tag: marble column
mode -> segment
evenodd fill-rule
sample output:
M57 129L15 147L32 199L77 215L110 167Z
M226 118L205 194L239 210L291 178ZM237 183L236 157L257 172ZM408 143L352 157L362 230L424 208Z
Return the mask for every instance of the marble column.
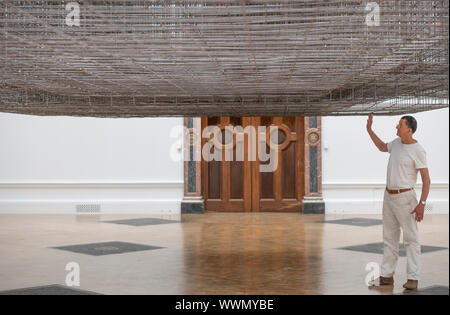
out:
M313 116L311 117L305 117L305 155L304 159L305 163L305 194L302 203L302 213L307 214L325 214L325 204L322 195L322 180L321 145L321 117L317 116Z
M204 202L201 191L201 117L184 117L184 125L187 131L184 138L184 197L181 203L181 214L190 213L197 213L201 214L204 213Z

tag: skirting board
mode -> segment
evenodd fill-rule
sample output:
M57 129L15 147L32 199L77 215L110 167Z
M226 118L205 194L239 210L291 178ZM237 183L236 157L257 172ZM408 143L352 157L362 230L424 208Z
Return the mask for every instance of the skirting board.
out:
M383 200L376 201L360 200L325 200L325 214L381 214L382 210ZM430 200L427 202L433 204L433 209L430 211L426 211L426 213L435 214L449 214L449 200Z
M29 183L25 182L19 183L0 183L0 213L72 214L77 213L77 206L88 213L92 209L96 210L100 207L100 213L105 214L173 214L180 214L180 205L183 194L184 182L170 182L157 181L153 182L53 182Z
M127 201L114 201L108 200L106 201L96 201L95 204L100 204L101 208L100 212L104 214L177 214L181 213L181 200L169 200ZM82 204L87 205L94 204L90 201L83 200L75 201L45 201L41 200L15 201L12 200L8 201L0 201L0 214L7 214L11 213L22 214L76 214L76 206ZM325 214L382 214L382 201L352 200L325 200ZM449 214L449 204L448 200L430 200L429 202L433 204L433 210L429 213L438 214Z
M181 200L119 200L115 201L111 200L95 200L95 203L91 200L65 200L61 201L47 200L29 200L25 201L15 200L2 200L0 203L0 214L8 214L12 213L17 214L77 214L77 205L100 205L100 214L179 214ZM83 212L85 215L87 212Z
M325 214L382 214L383 199L385 188L385 183L323 183L323 197L325 204ZM439 214L449 214L449 183L432 183L427 201L428 205L426 209L426 213ZM420 183L415 186L415 191L417 198L420 198L422 186Z
M183 197L183 182L166 182L130 183L0 183L0 213L26 213L47 214L62 213L75 214L77 205L101 205L100 213L123 214L181 214L181 204ZM382 202L384 183L327 183L322 186L325 205L325 213L330 214L336 213L341 214L382 214ZM433 205L430 213L443 214L449 214L448 183L436 183L432 185L428 202ZM417 184L415 193L420 194L421 187ZM123 198L117 199L118 195Z

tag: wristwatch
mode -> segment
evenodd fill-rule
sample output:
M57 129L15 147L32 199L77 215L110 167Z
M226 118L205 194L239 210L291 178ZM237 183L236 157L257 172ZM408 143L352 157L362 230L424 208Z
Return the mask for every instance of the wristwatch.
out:
M421 204L426 205L426 201L422 201L422 199L420 202Z

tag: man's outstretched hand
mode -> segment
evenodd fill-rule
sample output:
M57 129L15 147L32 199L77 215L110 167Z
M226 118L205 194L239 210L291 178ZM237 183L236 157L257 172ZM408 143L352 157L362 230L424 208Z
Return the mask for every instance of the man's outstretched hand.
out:
M371 131L372 129L373 117L373 113L370 113L368 117L367 124L367 131Z

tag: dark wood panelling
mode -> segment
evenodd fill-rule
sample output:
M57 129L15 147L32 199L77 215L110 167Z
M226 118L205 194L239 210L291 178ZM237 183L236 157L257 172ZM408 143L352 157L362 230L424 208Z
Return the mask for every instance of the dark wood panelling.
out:
M209 175L209 189L208 194L209 198L216 199L220 199L221 177L221 163L218 161L212 161L208 163L209 171L208 169Z
M270 161L263 163L258 160L254 161L248 161L248 149L249 139L245 135L245 161L236 161L236 146L233 153L234 161L225 161L225 155L222 151L223 162L202 162L203 182L209 189L203 189L203 194L206 200L205 205L207 211L300 211L304 188L304 167L303 163L304 145L303 133L304 123L304 117L221 117L219 118L202 118L203 127L214 123L223 130L228 125L245 127L251 124L257 130L259 126L267 126L274 125L279 126L278 139L272 144L281 146L278 155L278 168L273 172L260 172L260 165L269 163ZM269 147L265 144L267 153L269 152ZM236 144L236 137L233 137L233 143ZM259 150L256 144L256 153ZM208 142L204 138L203 143Z
M260 197L263 198L274 198L273 177L273 173L271 172L261 172L259 176L260 180L259 183L260 187L256 188L260 190ZM264 162L263 165L266 165L270 162Z
M296 156L295 152L296 148L296 142L291 142L288 147L284 150L282 154L283 162L282 180L283 184L282 183L283 191L283 199L295 199L295 189L296 181L295 162Z
M235 160L235 161L231 163L231 178L230 176L231 184L231 192L230 197L233 199L242 199L243 197L244 172L243 171L244 166L244 162ZM236 157L236 151L234 154L234 160Z

